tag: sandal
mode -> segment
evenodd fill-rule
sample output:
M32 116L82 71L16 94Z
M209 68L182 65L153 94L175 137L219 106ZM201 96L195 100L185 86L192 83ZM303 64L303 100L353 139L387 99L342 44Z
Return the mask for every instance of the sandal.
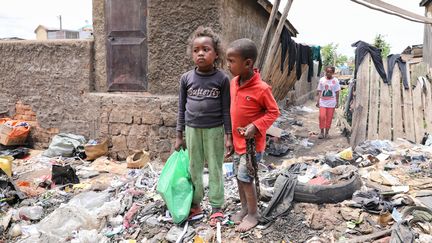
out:
M324 134L322 133L320 133L318 137L318 139L323 139L324 138Z
M214 213L210 216L209 225L213 227L216 227L218 222L222 223L224 219L224 215L223 213L219 211L219 212Z
M202 209L200 208L202 207L192 207L190 210L190 212L188 218L189 221L197 220L202 218L203 217L203 213L204 213Z

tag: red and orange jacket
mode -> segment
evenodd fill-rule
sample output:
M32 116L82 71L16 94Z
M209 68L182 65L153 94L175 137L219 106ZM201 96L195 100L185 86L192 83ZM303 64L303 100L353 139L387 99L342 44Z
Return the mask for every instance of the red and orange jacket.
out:
M261 80L258 70L254 70L254 74L251 79L246 82L241 86L239 86L239 76L232 79L230 85L231 102L230 109L232 125L232 132L234 149L237 154L246 154L246 145L245 138L238 132L237 128L246 126L252 123L255 125L258 131L255 136L256 142L256 152L262 152L265 150L266 142L266 130L270 127L280 114L278 106L271 92L271 88L268 84Z

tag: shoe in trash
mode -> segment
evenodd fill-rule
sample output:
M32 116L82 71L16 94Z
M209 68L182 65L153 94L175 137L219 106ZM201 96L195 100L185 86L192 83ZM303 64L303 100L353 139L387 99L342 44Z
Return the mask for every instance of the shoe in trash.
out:
M143 151L138 152L133 154L128 157L127 158L126 163L127 161L127 168L132 168L139 169L145 166L150 160L150 154L146 151L143 150Z

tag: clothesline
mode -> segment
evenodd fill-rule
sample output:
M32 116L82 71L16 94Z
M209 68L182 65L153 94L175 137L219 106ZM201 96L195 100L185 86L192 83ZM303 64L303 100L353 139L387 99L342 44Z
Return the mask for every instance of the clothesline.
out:
M301 67L302 64L308 64L308 82L311 82L313 74L313 59L319 62L318 68L318 72L317 76L319 76L321 72L322 66L322 62L320 50L320 46L312 46L305 44L300 44L295 42L291 37L288 30L285 27L282 31L280 39L281 45L281 62L280 71L283 72L285 65L285 59L288 54L288 77L293 69L295 64L296 78L298 80L300 80L302 74Z

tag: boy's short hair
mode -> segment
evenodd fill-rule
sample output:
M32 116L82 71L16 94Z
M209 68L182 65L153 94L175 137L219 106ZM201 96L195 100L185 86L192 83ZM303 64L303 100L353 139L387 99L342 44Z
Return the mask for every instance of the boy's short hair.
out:
M247 59L252 59L255 64L256 58L257 60L258 51L255 43L251 40L247 38L242 38L231 42L228 48L231 48L237 51L238 51L242 58Z

